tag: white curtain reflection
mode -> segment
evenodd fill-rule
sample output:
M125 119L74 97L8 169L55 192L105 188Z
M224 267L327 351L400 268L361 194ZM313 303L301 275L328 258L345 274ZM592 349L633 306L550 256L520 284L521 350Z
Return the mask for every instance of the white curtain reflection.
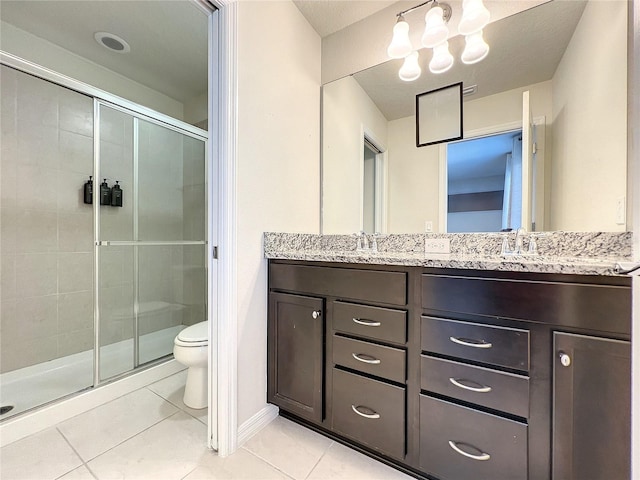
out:
M513 146L512 153L507 155L505 178L502 221L502 229L516 229L521 226L522 208L522 136L519 134L513 137Z

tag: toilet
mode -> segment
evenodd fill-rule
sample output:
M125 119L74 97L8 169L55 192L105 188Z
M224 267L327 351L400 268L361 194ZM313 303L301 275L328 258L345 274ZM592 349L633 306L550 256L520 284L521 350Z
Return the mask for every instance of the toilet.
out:
M206 408L208 403L208 321L204 321L183 329L175 338L173 351L174 357L179 363L188 367L187 378L183 400L185 405L194 409L199 409Z

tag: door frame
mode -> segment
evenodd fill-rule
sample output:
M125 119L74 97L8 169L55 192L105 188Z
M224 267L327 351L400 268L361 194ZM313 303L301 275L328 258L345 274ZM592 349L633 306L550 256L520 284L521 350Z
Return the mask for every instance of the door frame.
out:
M632 254L635 262L640 262L640 191L640 113L640 46L640 0L630 0L628 4L628 21L629 29L627 55L628 59L628 98L627 102L628 110L628 137L627 170L628 183L627 188L627 229L633 229L633 241ZM632 424L631 445L631 478L636 478L640 476L640 271L636 271L632 281L632 385L631 420Z
M359 221L360 231L364 231L364 164L362 155L364 151L365 144L365 140L378 150L378 152L375 157L375 170L376 174L375 183L375 196L374 200L375 216L375 233L386 233L387 227L387 185L388 173L387 148L373 132L373 131L361 123L359 170Z
M217 450L221 457L231 455L238 447L237 409L238 405L237 378L237 264L236 240L237 236L237 192L235 187L237 175L237 35L238 9L236 0L208 0L217 9L210 17L211 26L209 30L209 146L212 158L217 158L216 168L212 168L211 181L217 188L216 193L211 200L212 212L217 212L217 218L209 216L209 228L215 233L210 238L218 240L210 246L218 248L216 256L209 247L212 280L211 294L217 295L215 322L210 322L209 340L209 447ZM199 3L207 0L192 0Z
M448 143L443 143L439 145L439 166L438 170L439 184L438 233L447 233L448 188L447 153L447 149ZM449 143L457 143L488 136L498 135L512 131L521 130L523 127L521 120L479 128L466 132L464 138L455 142ZM544 136L541 145L536 155L537 160L535 162L537 174L540 178L544 179L544 170L540 171L544 166ZM544 130L547 119L543 116L533 118L533 124L536 128L538 137L537 140L540 140L540 135L544 135ZM544 192L536 190L536 196L540 196L544 198ZM537 204L539 200L537 198L531 201Z

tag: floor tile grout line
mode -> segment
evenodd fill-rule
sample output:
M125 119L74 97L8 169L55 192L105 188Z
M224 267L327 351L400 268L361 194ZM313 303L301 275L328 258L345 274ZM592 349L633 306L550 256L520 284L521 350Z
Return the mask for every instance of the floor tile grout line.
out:
M240 448L254 457L262 461L272 468L283 474L286 477L292 480L297 480L292 476L285 472L281 469L275 465L271 464L270 462L248 449L243 446L240 447Z
M190 412L186 410L179 405L173 402L167 398L163 397L160 393L156 392L147 386L146 388L151 392L158 396L162 399L186 413L195 419L206 425L206 422L202 422L199 418L195 416Z
M185 475L180 478L180 480L183 480L193 473L196 470L202 466L200 464L196 464L196 466Z
M179 413L180 413L180 409L150 425L142 430L130 436L104 451L97 455L86 461L87 465L98 458L116 448L152 428L162 422L166 420Z
M61 436L64 440L69 446L77 456L82 463L81 465L74 468L68 472L65 473L58 478L62 477L82 466L88 469L90 473L96 480L97 478L93 473L77 450L75 448L56 424L55 429Z
M310 471L305 478L305 480L308 479L318 465L326 455L330 448L334 445L335 441L331 441L328 446L322 454L321 456Z

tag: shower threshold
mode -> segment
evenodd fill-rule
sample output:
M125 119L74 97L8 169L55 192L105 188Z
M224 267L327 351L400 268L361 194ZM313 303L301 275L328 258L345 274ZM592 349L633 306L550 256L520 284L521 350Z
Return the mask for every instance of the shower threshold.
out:
M0 375L0 405L14 407L0 416L1 421L31 409L92 387L93 381L93 349L8 372ZM127 371L133 372L132 354L133 350L133 339L129 339L100 348L101 376L106 379ZM146 355L141 359L141 364L172 354L173 339L184 326L179 325L140 336L141 351Z

